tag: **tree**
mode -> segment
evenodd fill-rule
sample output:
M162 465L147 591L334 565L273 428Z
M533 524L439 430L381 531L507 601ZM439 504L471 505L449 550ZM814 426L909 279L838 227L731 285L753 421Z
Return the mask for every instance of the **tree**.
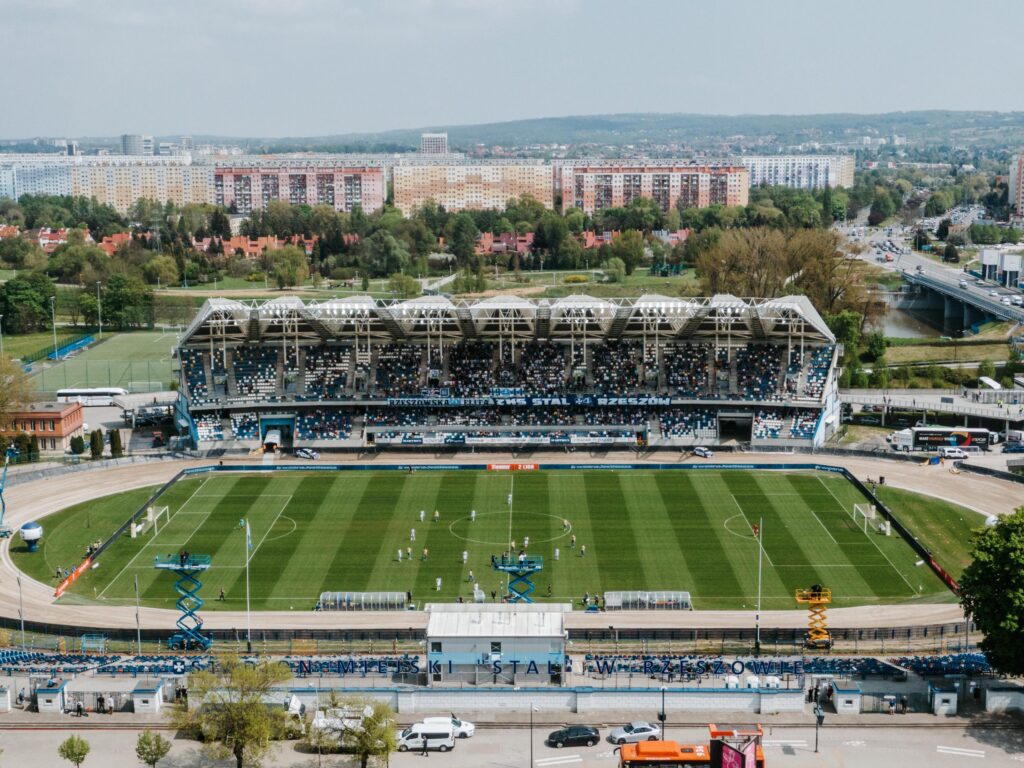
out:
M625 274L625 266L621 258L613 257L608 260L604 266L604 270L609 281L615 283L620 283L624 280Z
M403 299L412 298L420 295L422 290L420 282L411 276L401 273L394 273L389 279L388 286L388 290L398 297Z
M972 560L960 577L961 602L966 615L974 621L983 635L980 645L993 667L1003 674L1013 676L1024 674L1024 507L1020 507L1013 514L1002 516L995 525L986 527L976 533L973 541Z
M138 737L136 747L136 754L139 760L152 768L170 751L171 743L160 734L145 729Z
M184 702L175 709L173 719L175 727L203 735L205 751L216 760L234 756L236 768L242 768L245 763L256 764L271 748L271 740L284 732L284 711L268 709L263 702L272 687L291 679L291 673L287 666L275 662L246 663L236 657L228 656L214 669L193 673L189 678L189 698L203 705L190 709Z
M945 240L948 236L950 227L952 223L950 218L943 218L939 223L936 229L936 235L938 239Z
M873 360L878 361L884 356L886 348L886 342L884 334L879 331L868 333L864 338L867 355Z
M364 700L354 700L346 704L346 709L365 714L358 727L344 729L342 736L342 744L345 749L355 755L359 759L361 768L366 768L371 757L385 761L396 748L396 728L394 716L390 706L384 702Z
M411 262L410 255L404 246L389 232L379 229L361 243L366 265L371 275L379 277L403 271L408 268Z
M101 458L103 454L104 442L101 430L97 429L90 433L90 452L91 458L96 459Z
M131 277L121 274L115 274L110 276L102 296L102 311L104 324L121 329L140 327L150 323L152 316L153 292L138 277Z
M282 289L292 286L302 286L309 276L308 260L304 250L292 245L288 245L268 252L264 256L264 262L268 273L273 274L278 288Z
M147 262L143 268L143 272L146 282L150 284L156 284L166 287L177 285L179 278L178 266L173 257L166 255L160 255L153 258Z
M115 429L110 431L110 440L111 456L114 458L119 458L123 456L123 448L120 430Z
M81 435L73 436L70 441L69 446L73 454L80 455L85 451L85 444L84 439Z
M0 312L3 316L3 329L5 333L18 334L49 330L51 321L49 298L56 295L56 289L52 280L42 272L20 273L0 287Z
M477 233L477 229L472 217L464 212L451 217L445 229L448 239L448 249L456 258L459 266L466 266L473 260Z
M994 362L988 359L983 359L978 366L978 376L981 377L994 378L996 374Z
M960 259L959 252L956 246L953 242L948 242L945 247L943 253L943 261L954 263L959 263Z
M644 251L643 237L639 231L629 230L613 238L609 251L610 257L620 259L624 265L626 275L630 275L643 259Z
M0 424L6 424L9 414L22 409L24 405L33 399L32 388L27 376L20 367L9 360L0 359Z
M90 751L90 746L87 741L77 736L72 735L59 745L58 750L59 756L72 763L77 767L81 765Z
M30 437L28 457L28 461L36 461L39 459L40 451L40 447L38 438L34 433Z

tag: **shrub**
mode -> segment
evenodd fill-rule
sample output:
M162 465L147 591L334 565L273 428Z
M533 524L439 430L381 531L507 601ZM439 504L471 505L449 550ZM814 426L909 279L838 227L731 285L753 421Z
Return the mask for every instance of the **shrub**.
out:
M249 282L264 282L267 278L266 273L261 271L254 271L244 278Z
M563 279L563 283L568 284L584 284L589 282L587 275L572 274L574 275L568 275Z

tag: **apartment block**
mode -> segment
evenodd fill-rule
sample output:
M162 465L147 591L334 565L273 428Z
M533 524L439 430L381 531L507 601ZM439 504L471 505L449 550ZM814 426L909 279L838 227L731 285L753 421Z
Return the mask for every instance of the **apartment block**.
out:
M750 186L781 186L799 189L813 190L828 187L852 187L854 182L854 157L847 155L825 156L803 155L789 155L787 156L743 156L730 159L736 164L744 166L750 171Z
M420 153L427 154L448 154L448 133L425 133L421 134L420 149Z
M1019 216L1024 214L1024 153L1012 156L1010 163L1008 186L1009 206L1013 212Z
M575 206L589 215L606 208L627 206L635 198L649 198L654 200L664 212L678 206L685 208L701 208L716 204L726 206L746 205L748 201L748 171L741 166L705 166L648 162L626 163L602 162L591 164L563 164L559 167L563 209Z
M336 210L350 212L357 206L367 213L380 209L384 204L386 193L385 173L383 167L346 167L333 165L297 164L275 165L216 166L213 172L213 202L237 213L245 214L265 208L270 201L282 201L297 205L329 205Z
M93 197L123 213L137 200L144 198L181 205L211 202L213 195L213 169L208 166L198 166L167 161L140 163L111 158L109 163L97 164L93 163L74 165L69 168L72 194L87 197Z
M393 171L395 205L408 217L430 199L450 211L473 209L503 209L510 199L530 194L547 208L554 207L553 168L541 162L520 161L473 164L417 164L395 165Z

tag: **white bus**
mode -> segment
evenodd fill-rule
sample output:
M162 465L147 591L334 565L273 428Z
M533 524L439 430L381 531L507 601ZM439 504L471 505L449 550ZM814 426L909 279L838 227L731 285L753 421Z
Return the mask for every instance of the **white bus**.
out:
M114 404L114 398L129 394L125 388L106 387L108 388L69 388L57 390L57 401L62 402L78 402L85 406L109 406Z

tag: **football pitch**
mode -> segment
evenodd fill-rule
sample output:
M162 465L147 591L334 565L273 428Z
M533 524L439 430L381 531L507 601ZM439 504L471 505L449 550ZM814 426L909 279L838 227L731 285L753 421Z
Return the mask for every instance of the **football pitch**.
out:
M835 606L950 600L952 596L898 535L887 537L855 521L850 511L865 499L843 477L817 472L598 470L517 472L445 471L348 471L336 473L209 474L177 481L156 503L169 508L169 519L156 534L123 535L99 558L99 565L71 588L78 597L113 604L133 604L136 576L143 604L172 608L174 576L152 568L154 557L187 552L212 555L212 568L202 576L206 610L244 610L246 541L243 519L251 528L250 590L253 610L310 610L324 591L410 591L416 604L472 598L471 572L488 598L504 593L504 575L491 569L490 558L514 545L517 554L529 536L528 554L544 556L545 567L536 579L536 599L580 602L583 595L618 590L686 590L697 609L752 609L756 603L759 549L752 526L763 526L763 608L795 609L794 590L819 583L833 588ZM117 496L94 502L94 510Z

